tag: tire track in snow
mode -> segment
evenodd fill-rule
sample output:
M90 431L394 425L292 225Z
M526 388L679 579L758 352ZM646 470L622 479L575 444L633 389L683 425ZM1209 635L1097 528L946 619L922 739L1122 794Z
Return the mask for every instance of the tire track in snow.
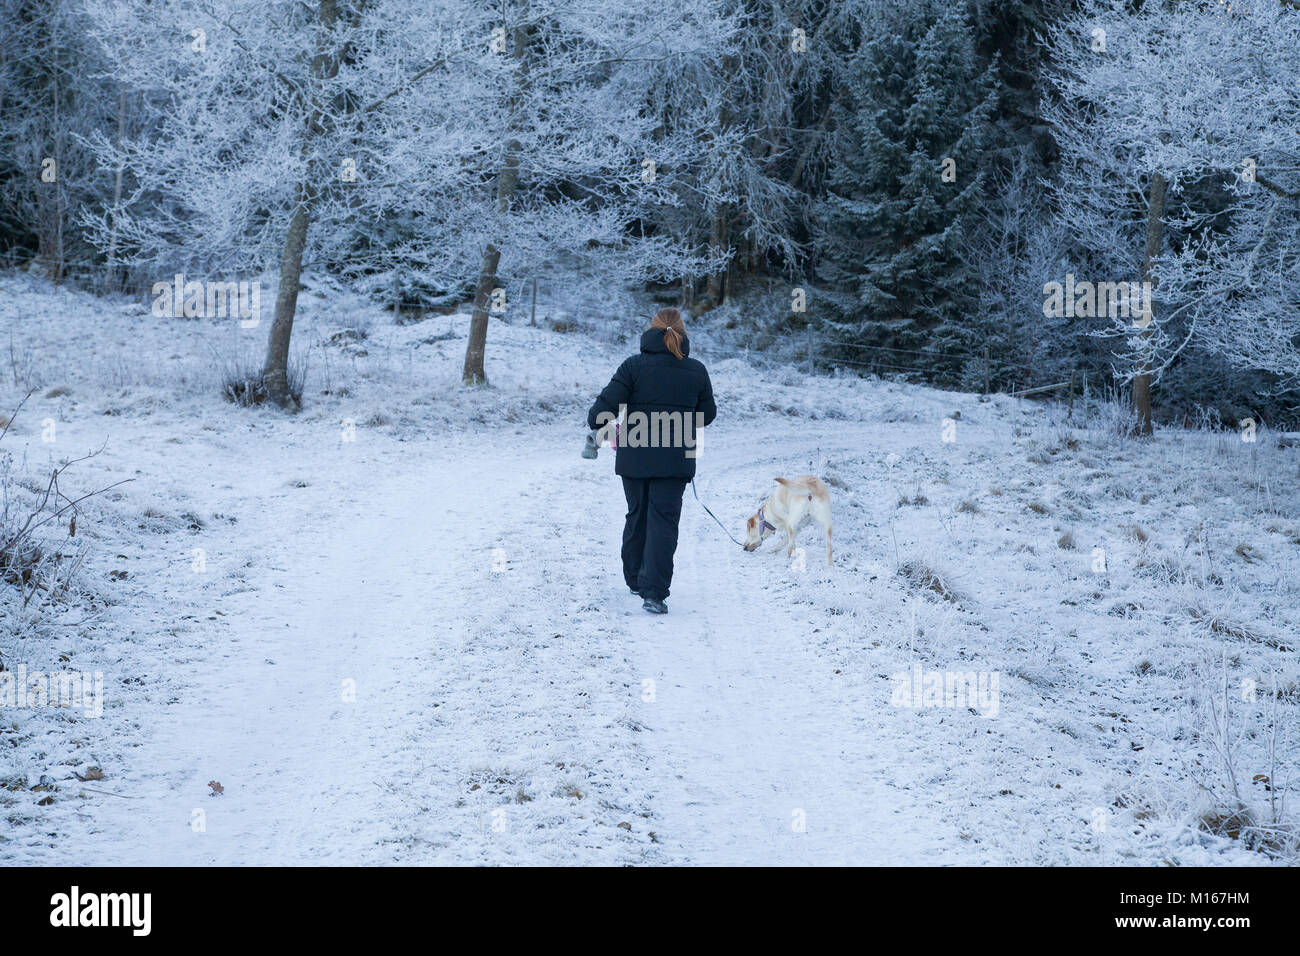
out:
M180 702L168 711L137 759L139 804L103 807L112 828L124 831L122 858L104 862L178 865L381 862L393 855L382 847L408 809L395 782L412 769L396 757L409 743L436 680L438 634L428 624L446 563L428 562L427 544L446 539L433 510L413 507L419 481L400 473L376 489L373 462L360 456L337 463L328 483L352 490L347 510L325 517L314 513L316 499L306 495L287 500L283 511L264 513L267 555L274 577L257 590L228 599L224 607L231 626L208 642L208 654L182 676L190 682ZM463 520L473 495L446 504ZM224 794L210 797L207 780L222 782ZM202 810L202 830L190 825ZM355 702L344 698L355 687Z

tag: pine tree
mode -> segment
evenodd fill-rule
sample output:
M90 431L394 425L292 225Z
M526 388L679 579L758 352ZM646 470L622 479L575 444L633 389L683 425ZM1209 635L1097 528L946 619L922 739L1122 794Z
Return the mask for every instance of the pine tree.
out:
M975 294L959 254L964 234L983 201L985 182L982 157L996 100L996 65L982 68L974 48L973 31L963 8L926 1L911 8L875 14L864 26L864 37L843 76L844 105L837 110L838 146L823 208L817 277L831 286L829 325L863 343L936 351L968 346L971 336L961 325Z

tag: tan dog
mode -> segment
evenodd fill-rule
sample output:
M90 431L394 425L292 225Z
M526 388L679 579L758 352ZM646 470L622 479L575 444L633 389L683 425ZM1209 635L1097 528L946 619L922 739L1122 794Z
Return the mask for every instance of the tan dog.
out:
M747 520L745 551L755 551L766 537L778 531L786 534L786 540L770 550L772 554L785 544L788 558L793 556L795 536L799 528L811 518L823 529L826 542L826 564L832 565L832 530L829 493L824 481L812 475L802 475L792 479L776 478L777 487L756 513Z

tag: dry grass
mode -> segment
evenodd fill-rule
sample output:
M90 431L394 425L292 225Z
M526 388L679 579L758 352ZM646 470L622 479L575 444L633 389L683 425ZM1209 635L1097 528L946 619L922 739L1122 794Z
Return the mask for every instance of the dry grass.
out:
M1208 610L1202 606L1194 605L1187 610L1193 620L1204 625L1212 632L1229 638L1261 644L1283 651L1290 651L1294 649L1293 644L1281 638L1266 632L1262 629L1233 621L1220 614Z
M1248 563L1256 563L1262 560L1262 556L1259 550L1248 543L1243 542L1234 547L1234 552L1241 558Z
M958 603L961 597L937 571L919 560L913 559L901 564L897 572L900 577L915 589L932 593L947 602Z

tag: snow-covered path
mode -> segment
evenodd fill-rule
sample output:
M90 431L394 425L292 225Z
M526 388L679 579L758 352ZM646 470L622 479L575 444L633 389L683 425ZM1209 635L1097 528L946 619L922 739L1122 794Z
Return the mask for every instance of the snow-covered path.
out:
M221 357L244 347L223 323L160 320L137 302L115 305L45 283L2 278L19 354L74 355L95 340L90 363L48 362L43 383L5 437L30 498L47 463L104 449L74 469L79 492L114 485L76 523L87 555L67 599L49 599L35 616L12 600L5 613L23 626L0 637L6 668L103 675L103 717L28 706L0 721L0 864L347 863L363 864L966 863L1205 865L1270 861L1199 823L1207 787L1223 799L1225 782L1202 746L1200 705L1228 655L1234 679L1294 687L1300 487L1294 449L1217 434L1166 430L1139 448L1116 432L1117 411L1094 401L1066 410L750 361L698 332L724 414L705 434L699 494L737 533L776 475L816 472L832 485L836 566L825 569L809 528L805 569L779 555L743 554L686 494L670 615L649 617L623 586L617 560L624 501L609 458L580 459L582 402L635 339L594 338L510 322L494 325L492 388L459 387L467 313L398 326L379 308L312 294L294 334L317 361L310 401L300 415L232 407L216 399ZM993 714L956 700L899 701L893 693L917 667L929 678L1000 678ZM370 327L364 354L333 342L341 320ZM1243 741L1252 775L1266 761L1264 732ZM1262 704L1246 717L1267 729Z
M687 494L675 586L668 618L647 616L623 587L616 565L622 498L610 461L583 462L568 430L540 429L507 438L516 468L502 468L502 447L466 435L394 448L349 447L299 495L264 498L261 533L274 576L255 589L226 598L197 655L179 665L187 690L132 758L138 779L117 782L134 800L101 799L95 828L114 835L101 862L193 864L447 862L905 863L966 858L954 832L921 803L912 785L924 774L896 746L898 716L879 695L855 696L816 653L812 603L769 593L771 582L794 575L784 556L743 555ZM723 439L702 468L701 489L754 484L744 444ZM807 574L845 574L822 569L812 548ZM209 796L208 780L221 782L224 794Z
M932 816L909 787L924 771L904 759L893 735L899 733L896 717L880 697L864 698L846 690L830 665L811 650L818 634L808 602L773 594L773 582L802 576L781 552L771 556L768 541L758 554L743 555L697 505L688 488L682 526L680 569L670 606L683 612L674 620L642 619L636 600L624 601L632 654L655 682L655 702L644 707L663 781L659 808L675 855L702 864L919 864L964 855L954 830ZM762 464L748 460L742 443L721 441L701 471L700 485L761 487ZM824 570L816 527L803 530L807 574L845 575L843 568ZM788 453L795 460L831 450L822 434Z
M724 581L690 583L679 590L679 603L701 601L702 611L690 614L688 624L670 632L631 626L636 656L656 678L656 702L647 708L656 754L664 773L661 809L674 851L684 859L703 864L920 864L935 862L955 834L934 820L901 784L915 768L900 765L879 700L861 700L843 692L830 669L804 646L809 630L788 614L765 606L759 587L747 596L740 585Z
M1038 513L985 496L986 514L956 511L970 486L947 482L948 473L992 473L1008 426L970 401L963 410L967 445L943 445L909 422L802 420L770 448L756 446L752 421L712 427L698 483L701 497L738 530L775 475L812 471L834 475L836 566L824 568L814 529L805 529L806 567L777 554L743 554L686 493L670 615L647 616L623 585L617 559L624 501L608 453L595 463L577 457L582 434L561 423L454 429L415 440L369 428L347 443L331 423L248 415L241 427L191 426L145 425L149 441L122 442L100 464L107 478L133 464L154 504L123 499L128 524L91 529L123 550L113 563L131 572L114 597L111 624L68 646L81 666L103 666L108 694L105 722L68 726L64 752L33 736L33 755L61 785L40 826L0 848L13 862L125 864L982 864L1031 861L1208 860L1235 848L1178 830L1091 830L1088 815L1109 805L1139 756L1163 744L1159 729L1135 731L1122 665L1130 633L1103 607L1083 618L1090 629L1075 662L1060 619L1096 589L1083 562L1053 546L1034 581L1065 573L1065 595L1022 583L1025 552L1005 544ZM895 676L912 669L1002 673L996 720L963 705L894 706ZM949 571L967 597L956 605L916 591L897 576L900 557L918 555ZM73 448L100 444L104 418L87 416L64 427ZM1095 660L1118 661L1121 685L1101 683ZM919 502L920 475L937 504L900 508L904 494ZM94 767L106 775L82 787L72 773ZM205 549L206 570L194 573L192 548ZM1016 615L1041 619L1027 639ZM159 535L134 516L174 529Z

